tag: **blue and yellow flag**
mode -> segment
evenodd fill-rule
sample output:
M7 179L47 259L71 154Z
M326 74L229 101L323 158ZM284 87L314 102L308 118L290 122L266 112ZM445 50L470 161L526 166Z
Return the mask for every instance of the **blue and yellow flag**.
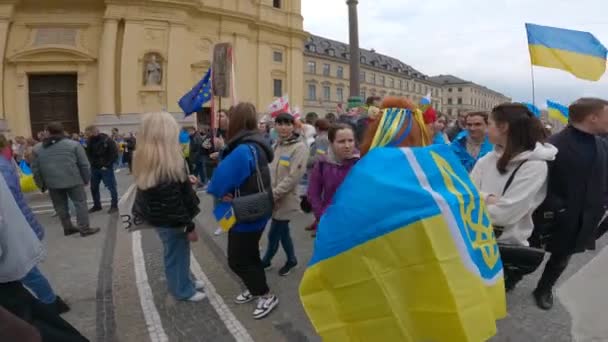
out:
M231 203L224 202L220 202L214 207L213 214L220 227L225 231L229 231L236 223L236 217Z
M564 124L568 124L569 118L569 108L565 106L553 101L547 100L547 104L548 116L550 118L556 119Z
M421 148L376 148L363 158L351 171L335 195L333 202L320 221L313 256L300 285L300 294L303 305L316 330L325 341L339 342L354 341L484 341L496 334L496 320L506 316L506 304L502 262L485 206L467 173L448 145L434 145Z
M525 102L521 104L523 104L533 113L535 117L540 118L541 116L541 112L539 108L533 104L531 103Z
M602 76L606 69L606 63L607 49L594 35L588 32L579 31L543 26L527 23L526 25L530 55L531 59L533 65L559 69L569 72L575 76L582 79L594 81L598 81Z

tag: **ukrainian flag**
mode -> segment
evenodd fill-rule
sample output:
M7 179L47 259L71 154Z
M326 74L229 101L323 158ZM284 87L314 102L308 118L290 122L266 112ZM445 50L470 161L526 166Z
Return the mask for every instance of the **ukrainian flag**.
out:
M496 320L506 316L506 304L502 264L492 228L483 202L465 170L447 145L434 145L423 148L375 148L353 168L336 194L332 204L320 221L313 256L300 285L300 294L303 305L316 330L325 341L339 342L352 341L485 341L496 334Z
M540 118L541 116L541 112L539 108L533 104L531 103L524 102L523 104L527 107L529 111L533 113L535 117Z
M561 122L564 124L568 124L569 118L569 111L568 107L565 106L553 101L547 100L547 104L548 116Z
M607 50L597 38L592 33L537 25L527 23L526 26L531 60L533 65L564 70L579 78L594 81L598 81L604 73L606 68L606 60Z

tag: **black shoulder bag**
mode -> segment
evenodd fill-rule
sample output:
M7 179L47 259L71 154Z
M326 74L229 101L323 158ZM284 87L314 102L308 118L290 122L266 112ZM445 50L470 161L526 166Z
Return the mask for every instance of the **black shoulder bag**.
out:
M518 245L506 244L498 242L499 249L505 270L508 272L516 273L522 276L534 272L541 264L544 258L545 251L538 248ZM504 195L513 181L518 170L528 161L526 159L519 164L511 174L503 189L502 195ZM498 239L503 232L505 227L494 226L495 235Z
M257 221L263 218L270 217L273 211L273 204L272 192L267 191L264 186L261 173L258 162L257 152L255 148L249 145L254 157L255 173L258 189L257 193L241 196L238 188L235 192L235 196L232 202L232 206L237 223L249 223Z

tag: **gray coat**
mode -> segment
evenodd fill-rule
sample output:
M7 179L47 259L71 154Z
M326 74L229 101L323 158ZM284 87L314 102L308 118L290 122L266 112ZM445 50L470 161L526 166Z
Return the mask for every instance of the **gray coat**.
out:
M43 142L36 145L33 150L33 159L31 167L36 185L41 189L65 189L89 183L91 175L91 168L85 150L79 143L63 137L48 137Z
M23 214L19 208L4 178L0 174L0 283L12 282L22 279L30 270L44 259L45 255L45 251L43 246L27 222Z

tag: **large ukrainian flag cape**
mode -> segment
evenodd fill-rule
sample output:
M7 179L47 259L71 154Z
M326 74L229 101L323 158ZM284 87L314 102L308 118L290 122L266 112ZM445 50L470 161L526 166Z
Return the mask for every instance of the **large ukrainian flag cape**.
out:
M318 230L314 253L300 286L300 294L303 305L316 330L325 341L335 342L348 341L484 341L496 334L496 320L507 315L502 263L486 210L476 189L465 170L447 145L433 145L425 148L376 148L363 158L351 171L334 197L334 201L321 220Z

